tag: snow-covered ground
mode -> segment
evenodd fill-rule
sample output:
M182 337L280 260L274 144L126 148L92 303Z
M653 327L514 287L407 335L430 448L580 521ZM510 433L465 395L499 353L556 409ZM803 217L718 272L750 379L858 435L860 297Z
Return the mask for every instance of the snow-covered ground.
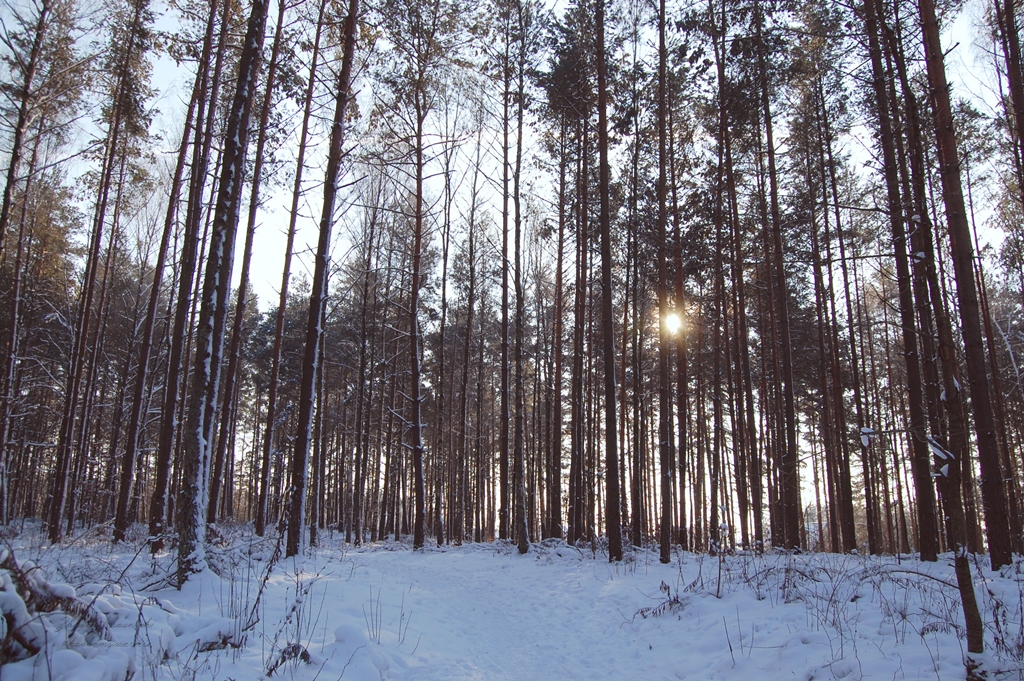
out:
M750 681L785 679L964 679L965 643L950 559L927 565L914 560L821 554L711 557L679 552L671 564L661 565L654 551L636 551L621 564L609 564L602 552L550 540L535 545L523 556L506 542L413 550L406 544L382 544L356 549L330 536L299 560L279 558L273 539L260 540L243 528L226 528L208 552L213 570L196 577L181 592L168 586L164 574L174 566L169 554L151 559L140 542L114 547L99 533L91 533L66 546L49 547L32 531L4 540L17 562L0 555L0 609L17 610L17 581L28 579L48 613L36 615L33 602L13 619L43 653L0 667L0 680L82 680L257 679L263 677L308 680L446 679L731 679ZM991 678L1023 678L1024 632L1021 621L1024 564L992 574L979 562L974 573L987 628L985 665ZM8 636L2 653L9 657L21 648Z

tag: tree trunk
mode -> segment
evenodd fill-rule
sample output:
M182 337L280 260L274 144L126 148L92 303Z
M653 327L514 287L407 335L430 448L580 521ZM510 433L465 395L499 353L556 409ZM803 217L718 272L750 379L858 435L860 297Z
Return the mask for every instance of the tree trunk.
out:
M3 374L0 378L0 524L5 524L10 521L13 508L10 485L11 467L11 459L8 439L11 432L11 418L17 392L19 341L22 325L22 293L26 272L25 262L28 257L27 248L32 239L33 230L27 219L27 203L23 203L21 219L19 223L18 236L11 288L10 316L7 337L5 337ZM33 149L29 168L34 169L38 156L38 143ZM31 184L31 172L26 183L26 194Z
M211 58L214 26L219 6L213 2L208 15L205 38L193 89L196 93L197 117L194 129L189 195L184 228L177 296L162 409L162 420L156 462L156 480L150 506L149 531L151 550L154 554L162 549L167 519L167 509L176 432L180 421L178 417L179 395L186 382L180 378L187 355L186 348L192 326L189 320L199 244L199 215L212 141L214 113L219 96L220 82L227 30L221 31L212 77L208 67Z
M879 137L884 157L884 173L887 191L889 218L895 250L897 281L904 357L906 362L909 418L909 440L911 451L911 464L917 495L917 511L920 536L919 545L922 560L933 561L937 559L938 536L933 485L930 472L923 387L920 368L912 286L901 196L899 189L898 170L890 113L890 103L886 88L878 32L877 3L865 8L865 19L871 55L874 88L879 121Z
M554 367L552 379L552 410L551 463L549 477L549 516L547 536L561 539L564 535L562 520L562 478L563 422L562 388L564 323L564 262L567 201L566 171L569 160L567 156L567 122L563 116L559 123L559 187L557 253L556 258L553 343Z
M425 537L425 485L423 459L424 449L422 429L421 397L420 330L418 312L421 282L424 227L424 173L425 163L424 122L426 117L425 94L420 89L414 93L416 124L414 141L415 167L415 183L412 264L410 279L409 318L410 404L411 414L409 426L412 440L413 467L415 502L414 531L413 549L423 548Z
M235 400L236 384L245 315L249 296L249 273L257 215L260 203L262 171L270 112L272 105L281 45L285 10L284 0L278 0L278 15L268 68L260 116L257 141L253 162L253 174L249 202L245 241L232 330L225 383L220 434L217 440L216 455L211 473L209 502L206 522L212 523L216 522L229 440L231 436L230 429Z
M122 157L122 145L126 135L123 123L132 113L126 92L135 75L130 67L134 59L141 58L146 48L140 39L148 19L148 0L137 0L133 6L131 18L125 36L122 56L116 68L115 83L110 102L111 113L104 145L85 274L79 302L67 381L64 397L64 406L57 446L55 467L52 481L47 528L50 542L58 542L64 537L61 522L68 503L69 470L72 457L83 445L83 433L87 424L85 418L78 426L80 402L90 340L96 277L99 262L101 242L107 216L108 203L118 162Z
M570 471L568 495L569 507L567 541L572 544L585 537L585 487L584 478L586 410L584 388L586 320L589 256L587 181L589 170L588 126L581 121L579 135L580 149L577 182L577 198L576 273L574 313L573 355L571 372L570 437Z
M303 116L297 154L295 179L293 185L292 198L282 272L282 280L276 317L266 411L266 425L263 437L262 459L258 483L258 497L254 521L254 531L259 536L263 536L268 518L271 468L273 464L274 438L278 423L278 397L280 372L284 339L284 328L290 280L290 271L299 206L302 194L302 183L310 117L319 56L320 43L324 26L324 14L327 2L323 0L320 4L304 101Z
M941 184L950 240L950 254L953 261L971 400L973 408L981 476L981 487L991 565L994 570L1012 562L1012 552L1007 515L1008 511L988 377L977 290L974 277L974 256L960 176L960 161L951 109L949 90L933 0L920 0L919 8L923 31L926 67L933 105L934 127L939 154Z
M319 352L326 295L331 238L345 136L345 113L351 97L350 91L358 24L359 0L349 0L348 13L344 26L344 49L342 65L335 84L336 100L325 173L323 206L308 315L298 410L298 427L292 459L286 548L285 557L297 555L299 551L306 496L307 464L313 428L314 391L317 368L321 359Z
M238 223L240 196L245 164L246 134L258 73L267 16L266 0L254 0L238 67L236 87L228 117L223 147L221 171L209 245L197 331L196 350L184 439L185 448L182 463L182 482L178 492L176 514L178 541L177 581L180 589L190 575L205 569L204 547L210 459L214 423L216 419L221 350L233 255L234 238Z
M113 533L113 542L123 541L130 522L128 510L134 478L143 418L143 406L149 403L145 391L149 376L149 368L159 303L161 283L171 236L175 230L175 221L189 139L196 109L198 92L193 89L180 144L165 217L163 232L154 269L146 318L144 324L138 362L136 370L132 405L129 417L127 441L122 466Z
M501 374L499 440L499 480L500 484L499 507L499 539L509 539L511 490L509 464L509 427L511 416L509 337L509 248L508 244L509 226L509 145L511 82L511 37L510 17L501 18L507 24L501 28L505 31L502 57L500 64L502 75L502 208L501 220L502 242L501 289L502 293L501 320Z
M666 15L665 0L659 0L658 29L659 38L658 85L658 184L657 188L658 214L657 218L659 343L658 361L659 401L659 426L658 430L661 507L659 542L660 547L659 561L666 564L671 561L672 523L672 483L675 475L672 467L673 443L670 359L671 336L668 322L670 314L668 297L669 283L667 260L668 243L667 234L667 136L666 124L667 52L665 29Z
M604 26L604 0L596 0L596 13L598 92L598 122L600 220L599 224L601 241L602 283L602 355L604 366L605 434L606 527L609 546L609 562L621 561L623 556L620 518L618 454L617 449L615 352L613 307L611 238L610 234L611 212L608 123L607 118L607 86Z
M517 127L515 162L513 174L513 197L515 241L514 285L516 298L514 359L515 363L515 399L516 403L514 449L515 505L515 538L519 553L524 555L529 549L529 533L526 515L525 455L525 383L523 350L524 340L525 306L522 269L522 216L520 186L522 168L523 138L526 78L527 38L529 15L524 9L523 2L519 0L516 4L518 37L520 41L517 59L516 123Z
M778 196L778 187L769 86L765 52L766 48L762 35L763 16L760 0L756 4L756 25L761 103L765 129L765 147L767 152L771 226L773 244L775 299L781 359L783 401L785 425L785 445L782 451L780 474L784 547L788 549L800 548L799 465L797 445L792 346L789 311L787 280L784 263L782 228Z

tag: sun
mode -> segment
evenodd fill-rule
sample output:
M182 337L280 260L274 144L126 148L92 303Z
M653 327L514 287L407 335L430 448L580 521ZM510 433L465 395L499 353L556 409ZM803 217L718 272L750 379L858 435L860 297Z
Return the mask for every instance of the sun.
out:
M670 313L665 320L666 329L673 334L677 332L682 327L682 319L675 313Z

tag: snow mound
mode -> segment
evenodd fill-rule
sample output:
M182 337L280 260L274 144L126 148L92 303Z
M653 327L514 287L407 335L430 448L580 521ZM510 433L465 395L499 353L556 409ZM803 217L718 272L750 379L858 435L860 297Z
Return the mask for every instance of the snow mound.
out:
M74 587L49 580L41 569L31 561L18 561L11 551L5 549L0 552L0 660L4 679L58 680L85 679L100 681L118 681L130 678L135 672L135 657L116 649L110 626L118 615L117 608L97 597L88 600L77 596Z

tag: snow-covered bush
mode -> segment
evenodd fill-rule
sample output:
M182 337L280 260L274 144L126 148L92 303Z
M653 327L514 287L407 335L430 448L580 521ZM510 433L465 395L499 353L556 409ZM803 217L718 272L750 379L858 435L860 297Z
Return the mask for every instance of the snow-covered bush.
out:
M95 607L97 599L80 598L70 585L48 580L41 569L30 561L19 562L10 550L2 549L0 555L0 664L4 666L4 678L15 678L28 673L28 678L65 679L75 670L83 671L88 678L116 680L128 679L135 674L134 657L114 649L108 616Z

